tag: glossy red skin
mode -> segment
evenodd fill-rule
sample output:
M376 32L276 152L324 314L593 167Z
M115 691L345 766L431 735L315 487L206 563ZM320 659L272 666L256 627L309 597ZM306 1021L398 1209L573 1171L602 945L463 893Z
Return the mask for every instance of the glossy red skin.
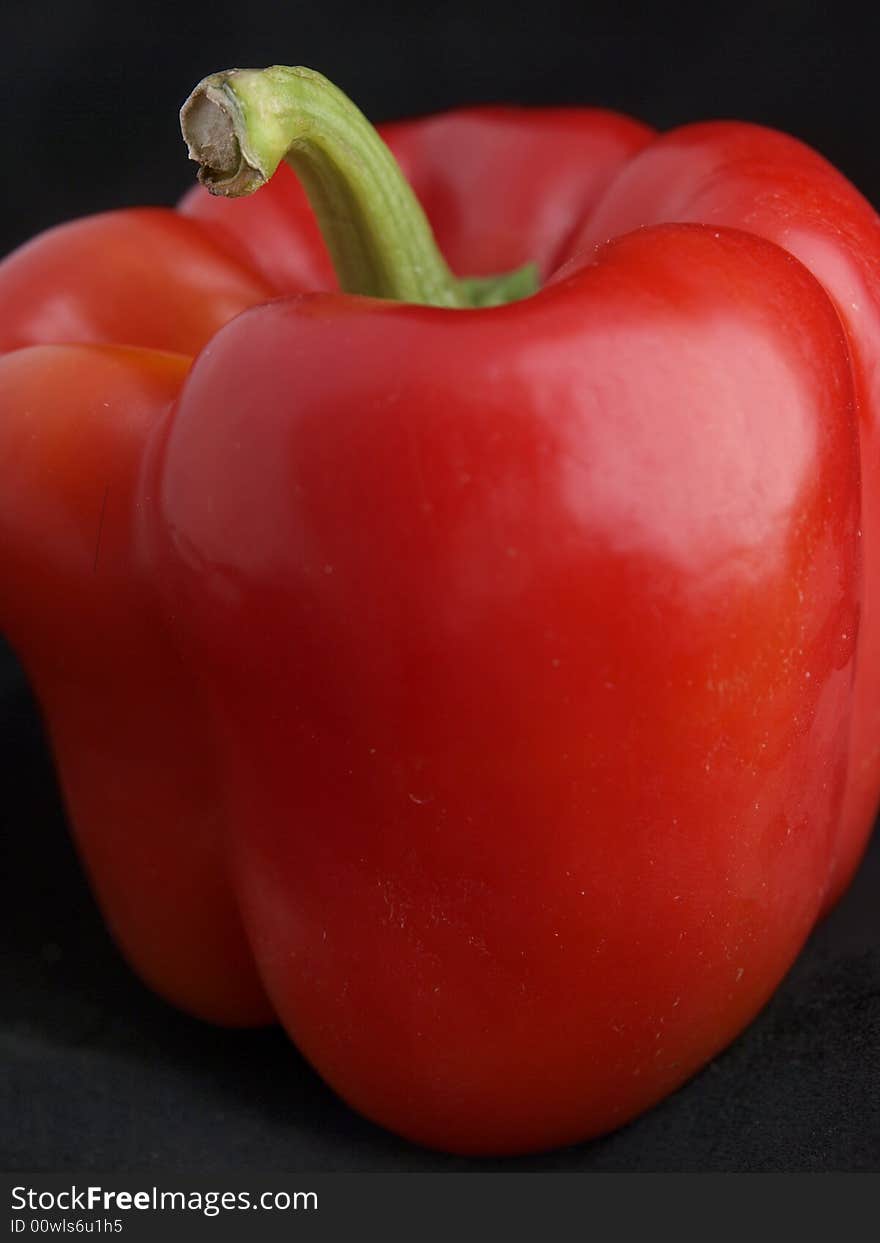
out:
M192 355L199 350L219 327L244 308L272 297L274 287L216 245L215 232L164 208L137 208L98 215L66 223L38 236L5 259L0 270L0 350L7 351L29 345L63 342L128 344Z
M0 533L4 631L24 663L42 705L78 847L110 927L127 957L147 982L169 1000L202 1017L229 1024L269 1021L272 1013L255 973L219 841L218 779L191 677L172 643L149 578L137 572L132 555L140 498L138 489L147 437L179 390L190 360L181 356L127 348L77 345L26 348L0 358Z
M833 904L849 883L863 853L875 819L880 791L880 217L835 168L795 138L754 126L733 122L690 125L659 137L625 168L572 242L575 250L629 229L673 219L739 227L772 240L800 259L824 285L846 327L857 391L863 481L862 531L865 579L859 642L859 668L853 717L847 795L839 826L826 907Z
M158 527L168 540L160 574L174 598L218 720L235 876L261 974L286 1029L323 1076L361 1112L419 1142L462 1152L518 1152L574 1141L612 1128L666 1094L734 1036L769 996L802 944L822 905L845 778L858 600L858 449L848 352L838 318L816 281L783 251L749 235L680 226L623 237L534 298L493 312L450 312L327 295L274 303L239 316L198 359L177 405L160 458Z
M579 1138L617 1124L671 1089L742 1027L776 984L815 919L837 857L858 585L852 372L837 317L803 268L757 240L697 228L631 238L530 302L498 312L450 313L317 297L248 312L204 351L172 425L161 522L154 513L153 465L132 496L146 521L123 549L144 584L156 585L156 556L166 562L164 622L203 673L209 709L191 744L212 764L216 718L234 876L252 948L279 1015L316 1066L357 1107L418 1140L463 1151L518 1151ZM616 196L615 176L653 151L647 128L607 113L479 109L386 129L456 271L481 273L535 258L547 276L594 219L621 233L602 205ZM255 198L232 204L195 192L181 206L204 237L181 270L161 261L155 305L124 310L141 248L126 243L111 267L100 226L71 246L34 243L4 304L11 345L65 336L196 350L233 311L273 294L335 285L300 191L284 170ZM811 177L819 158L794 143L787 206L791 218L868 222L870 210L846 182ZM748 127L754 183L726 222L762 232L761 202L773 200L777 135ZM745 430L733 445L685 424L694 386ZM753 471L762 483L747 516L735 506L690 519ZM115 869L123 877L128 846L108 820L96 827ZM145 239L183 239L174 213L154 212ZM227 1012L253 1011L252 978L231 983ZM592 494L574 509L558 482L587 473ZM216 934L237 925L236 899L215 905ZM140 735L145 754L162 764L161 727ZM199 481L214 480L216 507L206 529ZM215 875L226 870L220 833L203 856ZM198 463L189 430L205 419L209 450ZM217 433L250 409L238 448ZM186 937L186 912L160 909L153 910ZM287 456L277 446L306 424L310 434ZM255 360L270 353L276 380L261 379ZM60 290L77 314L52 318ZM741 536L756 555L723 555ZM726 127L706 126L709 157ZM300 576L276 582L278 558ZM188 335L174 343L175 304ZM761 537L780 552L769 567ZM164 866L169 838L155 835Z
M164 415L197 351L233 314L272 295L270 287L213 243L211 232L166 209L138 209L94 217L58 227L27 244L0 264L0 341L9 352L0 358L0 560L0 625L22 660L42 706L75 839L108 924L129 961L146 982L174 1004L209 1021L237 1025L269 1022L272 1017L246 942L223 851L213 754L195 696L194 679L177 656L148 571L142 575L135 563L134 532L142 464L149 431ZM154 349L97 349L97 343L115 341ZM80 344L21 348L65 339Z
M732 226L771 240L799 258L821 282L834 303L847 334L856 385L864 491L861 523L865 580L857 681L846 797L838 828L825 911L846 889L866 847L880 800L880 485L880 288L880 216L842 175L816 152L787 134L740 122L708 122L682 127L660 136L617 116L605 124L601 145L586 155L600 167L578 224L561 227L562 246L551 241L552 223L545 214L533 237L536 201L549 176L574 208L574 175L536 164L543 147L524 142L522 133L498 133L497 125L514 126L532 114L513 109L492 111L480 139L466 145L480 150L480 160L462 159L461 124L481 117L480 109L387 128L386 135L420 195L456 270L488 273L487 241L499 216L506 226L516 197L535 193L520 223L522 241L504 254L508 267L525 261L530 247L546 275L554 263L638 227L672 221ZM267 234L274 251L292 255L313 247L314 224L301 190L285 168L264 193L232 205L195 189L182 201L181 210L226 229L243 249L255 249ZM518 156L509 163L486 159L485 150L493 144ZM283 267L278 289L293 291L307 287L296 278ZM313 269L314 288L335 288L332 275ZM488 205L484 213L471 211L473 200ZM566 110L546 110L558 122ZM495 241L490 243L493 259L500 258ZM479 178L479 193L472 192L474 178ZM621 164L625 146L632 157Z
M76 841L107 922L128 960L148 984L173 1003L209 1021L235 1025L266 1023L273 1018L245 940L222 846L214 760L190 674L176 654L149 575L135 566L134 531L143 456L149 431L165 413L195 353L239 310L273 296L273 288L215 243L214 231L166 209L132 209L78 220L50 230L14 252L0 266L0 349L10 352L0 359L0 562L0 625L22 660L41 703ZM150 349L107 351L96 343L122 343Z
M149 496L139 496L133 463L140 459L149 427L162 417L172 388L158 401L154 370L169 378L168 361L147 354L107 355L65 352L0 358L0 469L16 480L0 499L0 572L17 586L0 600L0 625L20 653L40 701L55 751L71 824L107 921L132 965L160 994L200 1017L233 1025L268 1021L271 1014L243 939L237 902L229 887L209 723L192 707L192 674L172 653L173 613L156 611L148 552L136 556L132 532L136 510L149 505ZM120 343L191 356L204 346L220 326L244 308L314 281L332 281L329 264L298 184L281 174L268 194L235 211L235 227L155 207L112 212L56 227L19 249L0 265L0 350L51 343ZM644 143L651 132L634 121L589 109L560 114L552 126L542 114L490 108L469 113L464 128L475 152L495 146L500 128L531 157L562 203L537 198L544 217L536 216L527 245L536 245L574 193L581 194L568 226L588 208L618 166ZM101 521L104 476L88 474L89 462L106 463L127 461L124 486L115 478L104 519L119 524L114 541L116 581L131 574L127 592L111 595L87 569ZM253 246L235 243L236 226L258 226L262 247L276 254L268 277L253 269ZM73 534L44 568L46 537L63 515L74 519ZM495 180L496 220L510 209L513 174ZM391 126L402 146L413 145L426 123ZM114 635L126 658L99 659L107 634ZM62 471L51 445L67 437L71 441ZM35 414L52 434L32 443L29 438ZM78 607L75 626L67 602L74 583ZM450 135L461 141L461 118L453 116ZM133 413L120 428L117 417L128 401ZM435 136L446 124L438 117L426 125ZM291 241L291 228L304 230L305 243ZM436 182L442 197L446 174L438 169ZM460 214L448 212L450 224L461 230ZM25 447L30 467L18 472ZM534 184L522 209L536 201ZM435 216L441 237L450 232Z

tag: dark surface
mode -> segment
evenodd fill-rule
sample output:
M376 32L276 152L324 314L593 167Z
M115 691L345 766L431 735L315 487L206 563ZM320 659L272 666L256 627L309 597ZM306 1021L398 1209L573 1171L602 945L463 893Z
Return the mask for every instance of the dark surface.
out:
M880 842L875 842L853 889L813 939L767 1010L737 1043L683 1090L628 1128L602 1141L541 1157L498 1163L454 1160L412 1148L356 1117L323 1085L277 1030L243 1033L217 1031L177 1014L148 993L126 969L102 927L70 844L36 711L12 657L0 649L0 806L3 810L0 1072L0 1168L65 1170L185 1167L201 1171L286 1170L875 1170L880 1169ZM708 6L544 3L532 10L491 4L253 5L212 4L6 3L0 13L5 70L0 80L0 111L7 128L6 190L0 202L0 240L3 252L51 222L127 203L172 201L191 181L176 125L176 108L201 75L233 64L306 63L332 76L375 120L482 100L599 103L632 112L661 127L709 116L741 116L791 131L831 157L875 203L880 203L875 60L880 20L853 6L745 3L711 13Z

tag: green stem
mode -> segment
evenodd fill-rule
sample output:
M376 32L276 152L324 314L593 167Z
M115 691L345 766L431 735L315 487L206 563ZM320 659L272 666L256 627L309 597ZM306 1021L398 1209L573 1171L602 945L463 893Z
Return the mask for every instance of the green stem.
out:
M425 214L389 149L356 106L322 75L302 67L275 66L264 70L230 70L210 75L197 86L181 109L181 125L191 158L200 164L199 179L211 192L232 197L250 194L268 181L283 158L304 184L343 291L402 301L457 308L495 305L527 296L537 290L537 274L534 264L496 276L459 279L451 272L436 243Z

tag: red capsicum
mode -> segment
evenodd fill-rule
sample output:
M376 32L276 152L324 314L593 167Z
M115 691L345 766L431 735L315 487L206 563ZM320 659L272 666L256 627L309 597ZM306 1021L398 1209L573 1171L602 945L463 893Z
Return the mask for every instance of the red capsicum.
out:
M601 110L477 108L384 127L385 145L348 100L318 74L280 68L213 74L183 107L184 131L204 182L178 208L115 212L59 227L12 254L0 268L0 623L20 654L42 704L79 849L111 928L135 969L164 996L199 1016L234 1025L279 1018L314 1067L356 1108L409 1138L462 1153L517 1153L589 1137L621 1124L675 1088L736 1035L772 993L820 915L846 887L866 842L880 786L880 220L842 176L797 140L749 124L705 123L660 135Z

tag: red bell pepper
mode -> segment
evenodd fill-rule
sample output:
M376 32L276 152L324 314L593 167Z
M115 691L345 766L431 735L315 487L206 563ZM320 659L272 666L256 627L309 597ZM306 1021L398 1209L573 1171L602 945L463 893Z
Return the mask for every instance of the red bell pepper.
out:
M0 267L0 421L2 625L21 654L45 711L77 839L112 928L136 969L177 1004L221 1022L257 1022L273 1009L307 1057L353 1106L412 1139L462 1152L517 1152L586 1138L624 1122L678 1085L744 1027L777 985L821 912L844 888L863 849L880 790L879 552L880 221L853 188L814 153L788 137L745 124L700 125L655 138L643 125L593 110L476 109L385 128L385 136L423 204L440 248L397 166L358 112L318 74L281 69L216 74L197 88L182 114L190 146L214 194L262 193L235 202L196 191L176 211L121 212L61 227L23 248Z

